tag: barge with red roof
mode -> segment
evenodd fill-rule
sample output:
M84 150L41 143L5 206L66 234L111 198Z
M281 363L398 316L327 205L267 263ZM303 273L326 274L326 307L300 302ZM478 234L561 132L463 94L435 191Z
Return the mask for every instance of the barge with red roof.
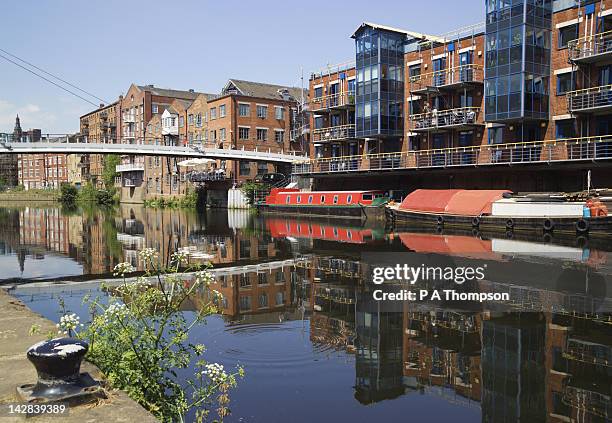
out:
M263 203L257 206L263 212L316 216L352 218L358 219L367 218L385 218L385 206L389 201L382 191L371 190L351 191L302 191L297 189L283 188L273 188Z
M438 190L419 189L408 195L400 205L387 206L387 218L394 227L430 226L435 228L450 227L470 228L480 230L504 231L508 232L519 231L553 232L561 234L611 236L612 232L612 217L608 216L607 207L601 202L596 193L556 194L530 194L518 196L507 190L464 190L460 189Z

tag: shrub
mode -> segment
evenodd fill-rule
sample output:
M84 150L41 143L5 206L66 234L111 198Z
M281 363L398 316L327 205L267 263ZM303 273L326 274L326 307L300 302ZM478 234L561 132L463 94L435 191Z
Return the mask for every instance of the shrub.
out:
M68 183L62 183L60 187L60 202L65 205L70 206L75 205L78 197L78 189L74 186Z

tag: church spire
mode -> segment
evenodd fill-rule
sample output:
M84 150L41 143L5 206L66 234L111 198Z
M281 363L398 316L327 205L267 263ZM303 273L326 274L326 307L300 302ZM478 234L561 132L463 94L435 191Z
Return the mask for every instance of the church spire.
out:
M21 138L22 134L22 129L20 125L20 119L17 113L16 118L15 125L13 135L16 140L18 140Z

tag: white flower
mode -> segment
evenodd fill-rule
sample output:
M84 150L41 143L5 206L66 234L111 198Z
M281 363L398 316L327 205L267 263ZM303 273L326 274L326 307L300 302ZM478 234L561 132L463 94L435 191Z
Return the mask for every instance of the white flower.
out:
M129 311L124 303L113 303L107 307L103 315L104 323L107 324L115 320L122 319L128 315Z
M209 363L204 366L205 368L201 374L208 376L213 383L219 383L225 381L228 377L227 373L224 370L223 365L216 363Z
M126 273L130 273L135 271L136 270L131 264L126 262L123 262L118 264L114 267L114 271L113 275L116 276L125 276Z
M141 259L146 260L144 261L149 261L157 257L158 253L155 249L151 248L145 248L138 253Z
M201 271L196 273L195 278L196 284L200 284L204 285L208 287L212 283L214 282L214 277L211 272L207 271Z
M213 298L215 300L219 300L219 301L223 299L223 295L222 293L218 291L213 289L211 292L212 292Z
M180 264L182 263L186 263L188 259L189 254L190 254L189 250L185 249L179 249L171 255L171 262Z
M67 314L61 317L59 323L55 325L59 329L58 332L59 333L67 335L70 330L75 330L80 325L80 318L76 314L72 313L73 314Z

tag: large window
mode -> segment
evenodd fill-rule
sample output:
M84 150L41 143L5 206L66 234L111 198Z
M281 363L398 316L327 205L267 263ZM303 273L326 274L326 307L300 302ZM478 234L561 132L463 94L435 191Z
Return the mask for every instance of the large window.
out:
M226 106L224 105L220 105L219 108L219 117L222 118L226 116Z
M263 105L257 105L257 117L260 118L265 119L267 116L267 106Z
M563 139L574 138L576 137L575 122L573 119L564 120L556 121L555 124L556 139Z
M251 166L250 162L241 161L239 165L239 174L242 176L249 176L251 173Z
M567 47L569 42L578 38L578 24L570 25L560 28L558 34L558 48L563 48Z
M239 116L244 117L248 117L250 114L250 105L246 103L239 103Z
M239 139L242 140L248 140L249 138L250 132L250 128L248 127L239 127Z
M267 141L267 138L268 130L264 128L257 128L257 132L256 137L257 135L257 141L263 142Z
M210 109L210 120L213 120L217 118L217 111L216 107L214 107Z
M284 118L284 109L283 107L275 106L275 119L279 120L283 120Z
M566 73L558 74L557 77L557 95L561 95L565 94L570 91L573 91L575 86L575 76L571 71Z

